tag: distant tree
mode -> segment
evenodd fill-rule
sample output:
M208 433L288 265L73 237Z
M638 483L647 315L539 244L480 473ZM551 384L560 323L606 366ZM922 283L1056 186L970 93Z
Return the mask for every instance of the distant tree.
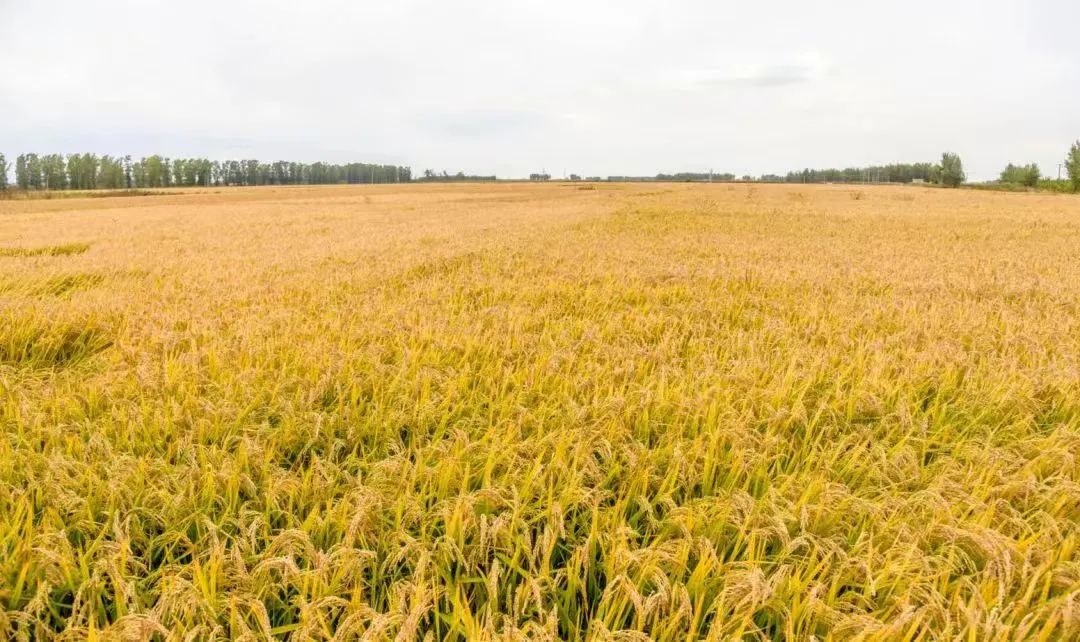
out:
M1017 166L1010 163L1001 173L999 182L1012 184L1023 185L1029 187L1033 187L1037 186L1041 175L1037 164L1032 164L1024 166Z
M1071 146L1071 147L1065 162L1068 174L1071 184L1073 192L1080 192L1080 139Z
M941 166L941 183L946 186L955 188L966 181L966 176L964 172L962 162L958 154L949 152L945 152L942 157Z
M768 175L771 179L762 182L813 183L910 183L916 180L925 181L932 181L935 167L932 163L921 163L905 164L901 163L881 166L816 169L806 169L789 172L785 177L771 178L775 175ZM728 178L730 174L715 175L713 180L733 180Z
M140 162L142 166L142 180L139 187L163 187L166 183L165 175L168 170L167 161L158 155L154 155L147 158L143 158Z
M85 190L95 189L97 185L97 177L100 161L96 155L87 153L88 154L72 154L67 156L67 186L72 189Z
M26 189L26 179L25 154L20 154L16 157L15 166L15 186L21 189Z
M492 182L497 180L496 175L471 175L458 170L454 175L445 170L438 172L428 169L416 180L420 182ZM376 166L374 176L374 182L408 182L412 180L410 167Z
M412 168L399 166L364 163L332 164L319 162L312 164L285 161L263 162L256 160L211 161L204 158L185 158L169 159L156 154L133 162L131 157L99 156L88 154L52 155L20 154L15 164L16 184L23 189L112 189L153 188L175 186L326 184L391 183L412 182ZM429 180L464 181L494 181L496 176L474 176L458 172L452 175L445 171L440 174L427 170L425 178Z
M694 182L727 182L734 181L737 177L732 173L694 172L681 172L672 174L660 173L655 176L655 181Z
M130 187L137 189L147 187L148 183L147 172L147 160L144 158L136 161L132 160L128 163L129 169Z
M175 174L172 183L179 186L184 186L188 185L188 161L184 159L176 159L172 162L171 171Z
M27 154L27 168L30 184L30 188L35 189L43 189L46 187L44 169L44 160L36 154Z
M105 189L124 189L126 182L125 175L125 171L122 159L114 158L109 155L101 156L97 171L96 186Z
M1001 172L999 178L999 182L1004 183L1016 183L1019 167L1011 163L1009 163Z
M6 191L8 188L8 164L3 153L0 153L0 191Z
M58 153L42 156L41 161L45 188L51 190L62 190L68 187L66 163L64 157Z
M27 154L21 154L17 156L15 169L16 175L16 183L17 187L24 190L29 189L30 185L30 174L28 164Z
M259 179L260 175L259 166L259 162L256 160L246 160L242 162L244 174L244 185L254 186L260 184Z
M82 175L82 159L81 155L75 154L71 154L67 157L65 170L67 173L66 179L67 185L74 189L82 189L81 181Z

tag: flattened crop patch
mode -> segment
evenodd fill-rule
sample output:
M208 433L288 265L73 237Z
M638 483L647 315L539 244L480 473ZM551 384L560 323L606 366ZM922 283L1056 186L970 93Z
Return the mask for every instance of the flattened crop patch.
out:
M101 352L112 345L112 339L104 327L94 320L65 320L47 319L35 314L10 313L0 316L0 365L41 369L54 369L69 366Z
M31 248L7 247L0 247L0 257L28 257L51 256L65 256L83 254L89 249L90 245L87 243L70 243L66 244Z

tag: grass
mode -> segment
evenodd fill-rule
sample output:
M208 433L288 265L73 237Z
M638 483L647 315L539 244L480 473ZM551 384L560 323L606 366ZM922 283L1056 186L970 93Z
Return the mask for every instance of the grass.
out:
M1080 198L885 187L782 186L680 185L585 191L521 184L392 186L316 189L290 201L277 189L230 191L94 217L74 212L10 211L0 223L0 234L38 248L60 235L98 239L76 269L111 277L71 287L49 262L0 262L0 282L28 284L0 295L0 580L0 638L53 639L521 639L1073 639L1080 630Z
M1031 187L1016 183L989 182L981 183L971 183L962 185L961 188L968 189L1009 192L1030 192L1059 193L1074 193L1070 181L1051 179L1041 179L1036 186Z

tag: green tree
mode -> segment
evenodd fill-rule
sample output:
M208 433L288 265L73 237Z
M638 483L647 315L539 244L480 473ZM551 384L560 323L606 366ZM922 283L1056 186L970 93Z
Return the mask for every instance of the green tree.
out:
M1034 187L1038 184L1041 174L1037 164L1033 164L1022 166L1017 166L1010 163L1001 173L999 182Z
M941 181L943 185L954 188L966 181L966 176L964 172L962 162L958 154L949 152L945 152L942 157L941 166Z
M16 164L16 183L19 188L24 190L35 189L40 189L43 187L42 168L42 163L37 154L21 154L17 157Z
M126 183L124 166L121 159L105 155L100 158L100 163L98 167L95 183L97 187L108 189L123 189Z
M929 174L929 181L934 184L942 184L942 168L940 164L936 164L931 167Z
M143 169L141 177L142 181L139 187L162 187L166 185L166 180L165 176L168 171L168 164L167 160L158 155L154 155L147 158L143 158L141 162Z
M319 162L312 164L282 161L270 163L253 160L210 161L204 158L186 158L170 159L156 154L134 161L131 156L116 157L84 154L57 155L20 154L15 164L16 184L23 189L91 189L154 188L177 186L326 184L387 183L411 182L412 170L408 167L362 163L333 164ZM436 180L493 180L495 177L467 176L460 172L455 177L443 172L442 176L431 174Z
M0 191L6 191L8 188L8 164L4 155L0 152Z
M148 187L147 163L147 159L143 158L136 161L129 161L129 169L130 167L129 175L131 181L129 187L140 188Z
M1076 192L1080 191L1080 139L1071 146L1065 163L1066 167L1073 191Z
M65 158L59 154L50 154L42 157L41 160L45 188L49 190L62 190L68 188L68 179Z
M72 154L67 157L67 165L68 185L71 189L88 190L97 189L97 177L100 161L96 155L88 153L86 154Z
M1036 187L1041 177L1041 172L1037 164L1033 163L1024 168L1024 170L1021 176L1021 180L1022 184L1028 187Z
M26 159L26 154L19 154L16 159L15 169L16 185L19 189L28 189L29 185L29 174Z

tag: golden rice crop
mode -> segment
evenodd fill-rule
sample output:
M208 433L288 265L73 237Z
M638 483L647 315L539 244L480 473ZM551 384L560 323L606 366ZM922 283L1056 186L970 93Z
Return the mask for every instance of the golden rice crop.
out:
M882 187L716 185L567 185L405 186L235 189L117 199L0 201L0 639L426 639L753 640L1075 639L1080 629L1080 198Z

